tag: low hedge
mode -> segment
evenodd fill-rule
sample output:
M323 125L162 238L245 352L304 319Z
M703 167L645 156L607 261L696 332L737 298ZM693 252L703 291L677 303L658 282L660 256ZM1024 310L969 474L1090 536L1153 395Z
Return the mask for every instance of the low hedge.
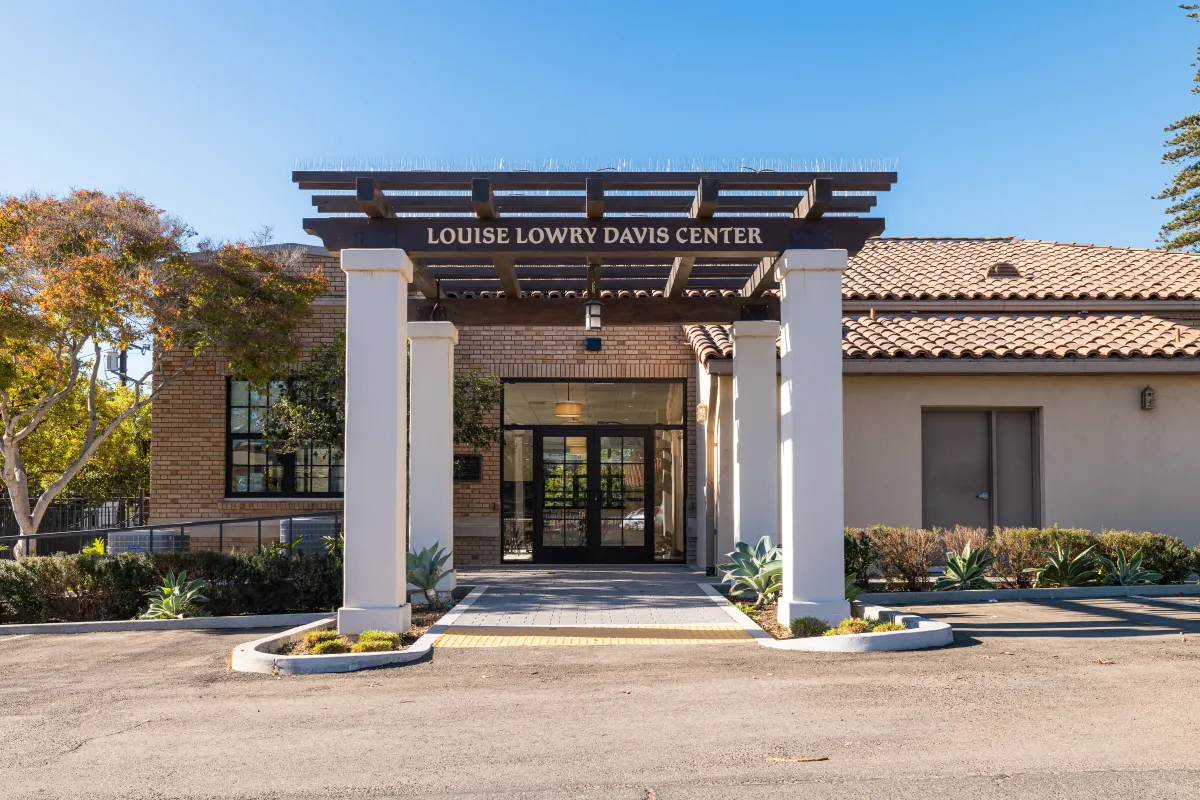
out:
M112 555L57 555L32 557L15 561L0 561L0 619L7 621L89 621L131 619L147 608L147 593L159 585L167 571L186 571L189 579L202 578L210 584L205 606L214 616L329 611L335 610L342 602L342 559L298 554L193 552L189 553L127 553Z
M1184 583L1191 574L1200 570L1200 547L1192 550L1178 537L1146 532L1107 530L1096 533L1083 529L1059 528L997 528L991 536L983 528L923 529L871 526L867 528L845 528L845 570L856 574L858 584L865 589L867 577L884 579L889 589L919 590L931 588L927 576L929 567L944 565L947 550L959 552L968 540L976 549L986 544L997 559L988 573L1006 587L1025 588L1033 586L1033 575L1024 570L1043 566L1059 544L1075 554L1093 545L1097 554L1115 560L1118 551L1129 557L1139 549L1143 550L1143 567L1162 574L1162 583Z

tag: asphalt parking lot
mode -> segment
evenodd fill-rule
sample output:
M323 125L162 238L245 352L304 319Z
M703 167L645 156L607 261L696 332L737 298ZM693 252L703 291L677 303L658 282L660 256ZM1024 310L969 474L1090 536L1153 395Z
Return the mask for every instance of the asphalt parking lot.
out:
M226 653L254 634L214 632L115 633L0 639L0 797L219 798L431 797L612 798L923 797L946 794L959 798L1116 796L1177 797L1200 790L1200 766L1195 747L1200 715L1200 610L1147 605L1125 599L920 607L958 627L955 646L932 652L854 655L774 651L756 645L496 648L445 650L414 666L345 675L278 678L227 672Z

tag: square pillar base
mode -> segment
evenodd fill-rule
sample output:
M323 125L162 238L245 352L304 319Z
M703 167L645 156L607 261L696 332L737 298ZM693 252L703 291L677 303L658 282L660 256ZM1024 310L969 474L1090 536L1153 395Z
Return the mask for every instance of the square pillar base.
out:
M411 605L405 604L397 607L372 607L368 608L350 607L343 607L338 610L338 633L350 635L359 634L367 630L378 630L403 634L411 625Z
M816 617L831 626L836 625L851 616L850 602L846 600L814 601L789 601L780 599L778 606L778 620L782 625L789 626L791 620L808 616Z

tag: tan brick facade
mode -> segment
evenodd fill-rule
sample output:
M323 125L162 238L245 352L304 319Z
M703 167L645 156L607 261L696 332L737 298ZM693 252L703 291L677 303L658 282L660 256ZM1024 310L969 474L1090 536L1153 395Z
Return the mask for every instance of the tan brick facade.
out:
M694 355L680 327L626 327L601 330L602 351L586 352L583 325L566 328L514 327L463 327L454 359L459 372L474 370L504 378L586 379L686 378L687 455L686 504L689 561L694 553L695 481L695 429L689 410L695 406ZM168 387L153 407L151 514L154 522L275 515L341 508L339 500L271 499L229 499L225 492L225 467L227 370L220 359L211 356L200 360ZM482 454L482 479L477 482L460 482L455 485L456 559L459 564L494 564L500 561L500 449L497 445ZM321 298L302 334L305 351L330 340L344 325L345 308L340 297ZM335 292L343 292L344 281L335 259L308 258L306 263L322 266ZM168 357L165 370L176 370L188 356L182 352ZM499 423L499 408L489 421Z

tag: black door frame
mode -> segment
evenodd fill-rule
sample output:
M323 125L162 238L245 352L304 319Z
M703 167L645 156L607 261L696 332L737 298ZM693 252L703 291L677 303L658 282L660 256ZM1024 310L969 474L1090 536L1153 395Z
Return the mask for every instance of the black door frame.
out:
M532 538L532 563L549 564L584 563L609 564L629 564L654 563L656 529L654 519L654 485L655 471L654 430L646 427L604 424L583 426L533 426L533 452L534 496ZM643 543L638 546L601 546L601 513L603 505L600 476L601 470L600 443L604 436L640 436L643 441ZM587 443L586 481L587 485L584 507L585 545L581 547L548 547L543 544L542 528L544 517L544 441L546 437L584 438Z

